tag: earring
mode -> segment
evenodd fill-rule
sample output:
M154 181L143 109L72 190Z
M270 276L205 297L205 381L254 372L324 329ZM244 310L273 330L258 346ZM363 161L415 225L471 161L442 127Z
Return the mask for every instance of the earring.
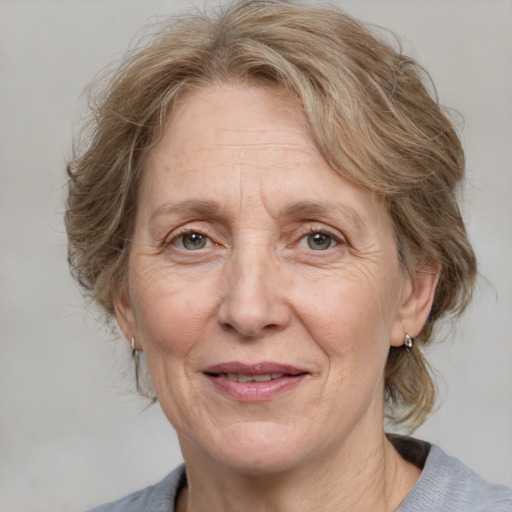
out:
M414 343L414 338L413 338L408 334L406 332L404 340L402 347L403 346L407 352L410 352L413 347Z
M135 381L135 385L138 392L142 394L141 391L139 374L140 372L140 351L135 348L135 339L133 336L131 341L132 353L132 357L134 361Z
M131 341L132 353L133 358L138 357L139 353L139 352L135 347L135 340L133 336Z

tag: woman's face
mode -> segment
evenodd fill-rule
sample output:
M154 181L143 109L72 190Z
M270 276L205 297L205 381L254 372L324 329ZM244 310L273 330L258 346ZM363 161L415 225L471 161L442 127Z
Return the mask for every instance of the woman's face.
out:
M143 350L161 407L178 433L185 459L216 461L247 472L282 470L327 454L342 453L352 441L359 445L383 428L383 374L389 346L402 344L414 288L399 266L390 219L379 198L343 179L330 168L309 138L297 100L283 93L245 86L227 85L201 89L182 102L146 163L129 262L128 292L115 303L119 321L127 338L135 337L137 347Z

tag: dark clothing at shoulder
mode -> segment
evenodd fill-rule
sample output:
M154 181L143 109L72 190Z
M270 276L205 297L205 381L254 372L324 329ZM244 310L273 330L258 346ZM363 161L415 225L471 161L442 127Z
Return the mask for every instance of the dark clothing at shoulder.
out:
M389 436L390 440L405 459L423 468L420 478L412 490L395 512L512 512L512 488L508 486L489 484L458 460L445 454L439 447L407 437ZM186 477L185 466L181 465L160 482L155 485L129 495L117 501L96 507L88 512L175 512L175 502L182 488L186 486Z

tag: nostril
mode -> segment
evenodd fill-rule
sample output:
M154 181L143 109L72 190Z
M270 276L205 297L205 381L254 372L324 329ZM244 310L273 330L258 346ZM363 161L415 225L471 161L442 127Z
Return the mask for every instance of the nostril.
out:
M226 322L220 322L221 327L226 331L231 332L235 331L236 330L230 323Z
M263 335L282 330L284 326L280 326L279 324L275 323L264 324L255 322L255 323L250 322L220 321L219 324L222 329L228 333L236 333L245 338L256 338Z

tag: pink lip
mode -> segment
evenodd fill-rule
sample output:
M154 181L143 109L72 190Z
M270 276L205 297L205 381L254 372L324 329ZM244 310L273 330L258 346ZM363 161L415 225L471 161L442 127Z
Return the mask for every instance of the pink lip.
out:
M239 401L248 402L256 402L270 399L278 395L294 388L309 375L309 372L291 365L269 362L265 362L254 364L248 364L237 362L227 362L211 366L203 370L204 374L215 387L219 391L224 394ZM262 375L263 374L282 374L282 377L263 382L240 382L228 379L226 374Z
M258 375L270 373L281 373L289 375L297 375L303 373L309 373L305 370L291 365L269 362L264 362L252 364L248 364L239 362L225 362L208 367L202 371L205 373L213 374L230 373L234 373L250 375Z

